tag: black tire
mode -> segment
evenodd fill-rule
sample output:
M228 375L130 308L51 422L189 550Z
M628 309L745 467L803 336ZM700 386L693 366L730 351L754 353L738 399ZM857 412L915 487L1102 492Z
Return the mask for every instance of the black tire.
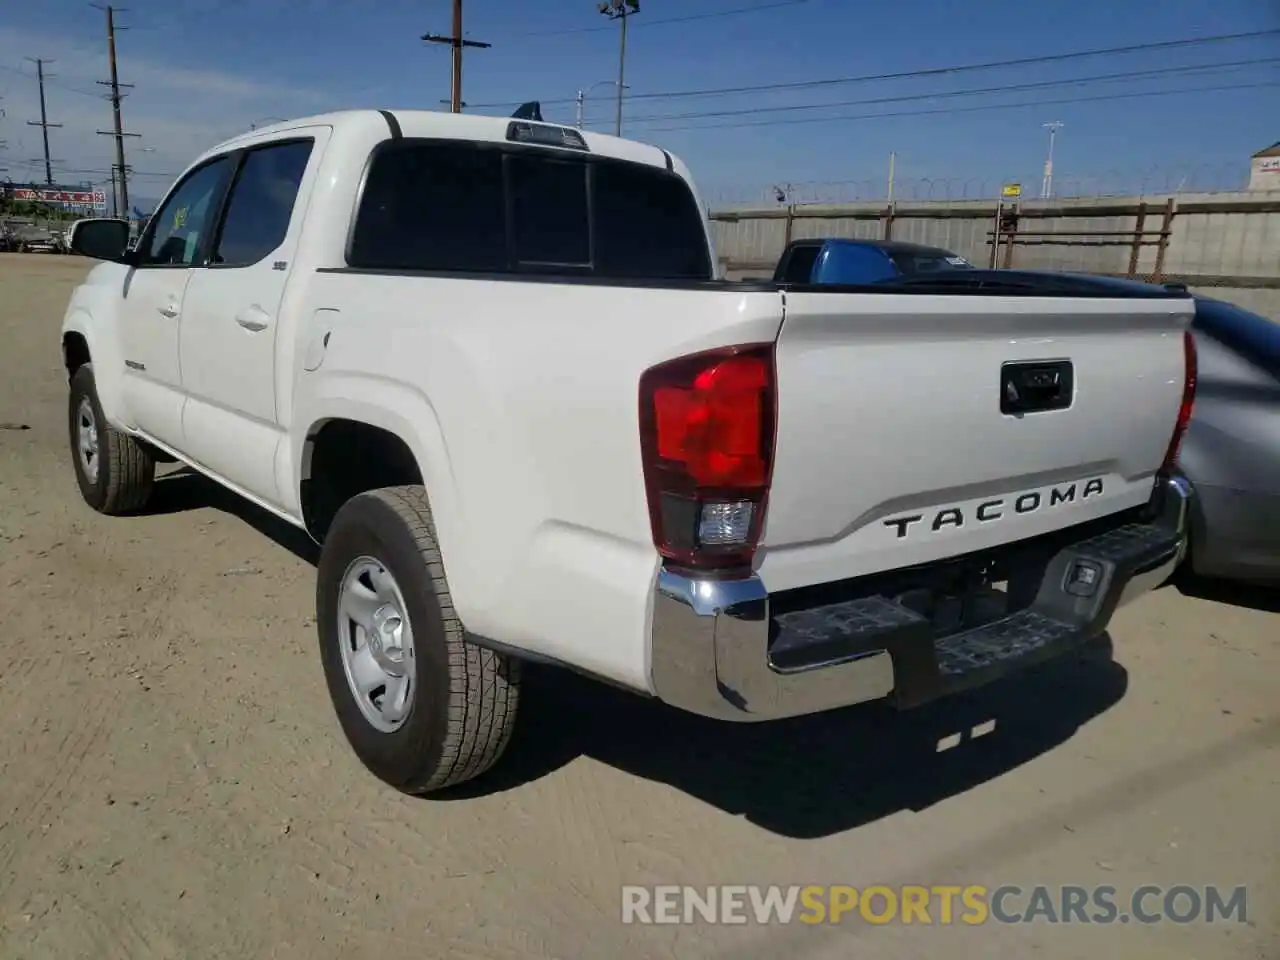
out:
M363 764L377 777L405 793L422 794L460 784L485 772L500 758L510 739L516 718L520 684L520 662L468 642L453 607L426 493L419 485L373 490L350 499L336 514L322 547L317 576L317 628L322 662L330 695L346 738ZM340 623L339 604L343 580L352 562L364 556L375 560L389 572L400 588L413 636L415 665L407 716L397 730L384 733L367 720L346 677L341 644L351 642Z
M69 437L76 477L84 500L96 511L109 515L119 515L141 510L149 500L155 480L155 461L149 452L137 439L111 426L104 416L98 396L91 364L85 364L76 370L70 381L68 415ZM81 407L86 400L91 407L97 434L96 477L87 471L79 449Z

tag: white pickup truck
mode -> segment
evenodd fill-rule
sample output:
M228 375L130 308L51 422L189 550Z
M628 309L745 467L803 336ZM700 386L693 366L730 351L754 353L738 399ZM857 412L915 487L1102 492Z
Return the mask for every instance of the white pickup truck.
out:
M172 186L133 251L123 221L77 223L72 248L101 262L73 294L62 326L72 459L85 501L105 514L144 509L158 460L180 460L318 540L317 633L330 695L352 748L374 774L403 791L423 793L474 778L497 761L514 728L523 660L557 663L702 715L744 722L786 717L884 698L909 707L1062 653L1101 633L1118 605L1162 580L1183 554L1189 487L1169 470L1191 408L1195 366L1186 331L1193 303L1159 287L971 270L955 288L928 279L864 288L719 281L707 221L684 164L658 147L519 119L371 110L336 113L261 128L207 151Z

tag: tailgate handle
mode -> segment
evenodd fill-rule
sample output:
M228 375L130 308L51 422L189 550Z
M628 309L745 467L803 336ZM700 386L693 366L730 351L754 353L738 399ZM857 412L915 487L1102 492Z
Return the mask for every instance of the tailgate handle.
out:
M1001 413L1009 415L1064 409L1070 407L1074 393L1073 365L1070 361L1005 362L1001 367L1000 388Z

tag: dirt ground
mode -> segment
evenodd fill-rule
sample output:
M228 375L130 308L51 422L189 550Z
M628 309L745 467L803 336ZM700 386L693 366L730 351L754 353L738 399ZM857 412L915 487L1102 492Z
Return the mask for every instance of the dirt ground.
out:
M0 645L0 958L452 958L891 958L941 955L982 958L1280 958L1280 606L1274 593L1165 587L1121 612L1107 637L1087 653L965 698L900 716L872 707L763 727L720 726L554 671L532 673L521 728L499 774L447 799L408 799L380 785L356 763L331 712L314 643L312 552L300 537L197 477L166 478L148 516L113 519L96 515L79 499L69 459L58 327L69 292L87 268L78 258L0 255ZM837 926L622 925L622 884L852 884L1113 885L1123 897L1142 884L1248 887L1247 923L872 926L854 917ZM940 739L993 719L995 731L939 752Z

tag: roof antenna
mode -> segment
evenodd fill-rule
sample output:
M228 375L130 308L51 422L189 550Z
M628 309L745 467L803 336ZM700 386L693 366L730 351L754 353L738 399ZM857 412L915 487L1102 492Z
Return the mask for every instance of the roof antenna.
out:
M510 116L515 119L519 119L543 122L539 101L531 101L523 104Z

